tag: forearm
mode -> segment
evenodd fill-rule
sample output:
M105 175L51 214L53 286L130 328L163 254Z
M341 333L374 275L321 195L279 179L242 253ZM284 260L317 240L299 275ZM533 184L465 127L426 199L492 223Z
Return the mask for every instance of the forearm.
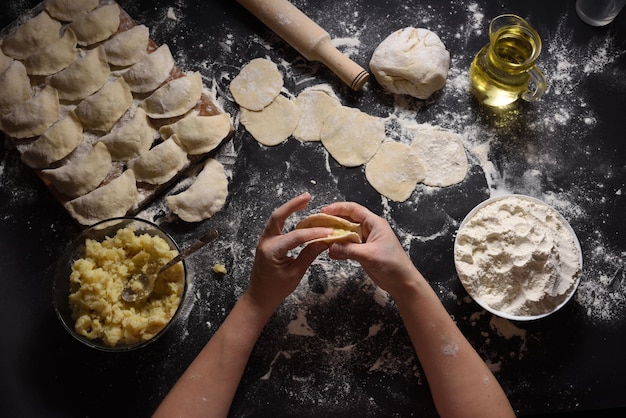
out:
M415 350L426 375L437 410L442 417L476 417L505 417L514 415L507 398L499 384L484 362L472 347L453 321L436 294L416 269L408 286L394 298Z
M181 377L166 397L154 416L159 417L175 417L179 416L190 417L226 417L250 355L262 330L271 314L260 310L244 295L235 305L225 321Z

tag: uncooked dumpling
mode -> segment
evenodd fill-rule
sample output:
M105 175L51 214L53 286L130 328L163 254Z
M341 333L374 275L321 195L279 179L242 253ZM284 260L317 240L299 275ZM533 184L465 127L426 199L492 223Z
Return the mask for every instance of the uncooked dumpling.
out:
M150 150L136 158L128 162L128 167L134 170L137 181L152 184L163 184L171 179L187 165L188 161L186 152L175 142L172 137L157 145Z
M151 118L159 119L180 116L192 109L197 104L201 97L203 84L199 71L194 73L178 78L172 80L158 89L139 104Z
M5 54L15 59L22 60L38 50L57 40L62 26L60 22L53 19L44 11L29 19L17 28L16 32L3 40L2 47Z
M346 167L352 167L367 163L376 153L385 138L385 130L384 123L381 118L369 115L355 108L343 107L331 113L324 121L320 135L323 145L338 163Z
M178 194L165 197L167 204L171 211L177 215L183 220L189 222L199 222L212 216L222 209L228 194L228 181L223 167L221 163L214 159L208 159L200 172L190 187L184 191Z
M388 36L374 51L369 66L376 79L384 88L393 93L410 95L420 99L426 99L445 85L450 61L450 56L443 43L437 35L427 29L408 27L397 31Z
M0 74L0 116L6 115L18 106L26 101L30 98L30 81L25 66L19 61L13 59L6 70Z
M84 100L76 107L75 111L82 123L85 129L104 131L109 131L114 125L128 109L132 103L133 99L132 95L125 81L121 77L115 80L107 83L97 92Z
M117 31L120 24L120 9L118 5L114 3L102 6L94 10L75 19L70 25L76 34L78 40L78 44L82 46L88 46L107 39Z
M120 120L113 128L110 133L100 138L100 142L104 143L108 147L113 159L119 161L127 161L140 155L149 150L155 138L156 130L152 127L146 114L141 108L137 108L132 118L125 120Z
M44 76L54 74L68 67L71 63L75 61L78 52L77 47L77 40L73 31L68 27L62 36L56 41L34 53L24 60L24 65L26 66L28 74Z
M74 101L81 100L99 90L105 83L108 79L110 74L110 69L106 59L106 54L102 45L90 51L83 57L78 59L69 65L68 67L49 78L49 84L57 89L61 100Z
M370 161L366 164L365 171L366 178L371 185L382 195L394 201L401 202L406 200L410 197L418 182L422 181L425 177L424 170L416 151L407 144L391 141L387 141L382 143L378 151Z
M83 134L82 126L80 122L73 112L69 112L68 116L55 123L51 126L35 141L22 152L21 159L29 166L35 169L41 169L49 167L53 163L58 161L69 155L81 143Z
M461 182L466 176L468 169L468 162L460 135L454 132L444 130L428 125L421 125L416 131L411 146L417 153L424 167L425 178L422 182L429 186L446 187Z
M232 81L229 88L235 102L246 109L257 111L262 109L267 106L279 95L284 83L283 78L276 65L272 61L262 58L257 58L252 60L242 68L240 72Z
M320 134L323 122L330 114L340 108L341 104L338 98L323 88L314 86L306 89L299 94L295 100L300 116L297 126L292 135L300 141L320 141Z
M83 195L95 189L107 176L111 170L112 166L112 161L111 156L107 148L104 144L97 142L90 151L73 159L64 165L54 169L43 170L42 175L51 182L55 189L71 198L75 198Z
M158 88L161 84L165 82L170 75L175 63L167 44L161 46L153 52L145 56L138 62L128 69L123 76L130 88L132 92L139 93L146 93L151 92Z
M216 148L225 137L229 134L232 126L229 114L223 113L218 115L204 116L193 114L188 115L172 124L161 127L159 131L165 139L175 134L176 140L185 150L189 155L196 155L209 152Z
M241 108L240 121L258 142L267 146L275 146L285 141L294 131L298 123L299 115L295 102L279 94L271 104L259 111L252 111L245 108Z
M65 204L66 209L78 222L84 225L91 225L99 221L110 218L123 216L127 214L129 210L133 208L138 198L138 192L134 174L132 170L126 169L119 177L104 185L84 195L70 201Z
M94 9L98 6L99 0L47 0L44 6L45 8L51 16L61 21L70 22Z
M10 136L17 138L25 138L34 137L40 135L44 132L55 122L59 119L60 113L60 105L57 91L52 87L46 86L39 93L17 107L10 113L3 117L0 121L1 129Z
M339 241L344 241L356 243L362 243L363 237L361 225L340 217L321 213L316 213L303 219L296 224L295 229L301 229L319 227L330 228L334 231L329 235L325 237L319 238L306 242L305 245L320 241L328 243Z
M106 52L106 56L109 63L116 66L128 66L139 62L142 58L148 54L147 48L149 41L149 29L144 25L137 25L123 32L119 33L103 44Z
M13 61L13 59L5 54L2 50L1 45L2 45L2 41L0 38L0 74L4 72L9 66Z

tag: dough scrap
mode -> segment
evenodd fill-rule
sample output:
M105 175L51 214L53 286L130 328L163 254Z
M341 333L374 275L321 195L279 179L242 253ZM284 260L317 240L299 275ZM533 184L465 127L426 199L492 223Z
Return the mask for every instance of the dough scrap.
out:
M241 108L240 121L258 142L267 146L275 146L285 141L294 131L298 123L299 115L295 102L279 94L269 105L258 111L252 111L245 108Z
M47 0L44 5L46 11L53 17L61 21L70 22L94 9L98 6L99 0Z
M296 128L293 133L293 136L300 141L321 141L320 134L323 122L331 113L337 110L341 107L341 103L337 97L322 89L314 86L306 89L299 94L295 101L300 117Z
M193 72L191 74L178 78L172 80L155 91L148 97L139 103L139 106L143 108L150 117L157 119L169 118L183 115L194 107L201 98L203 85L201 76L199 72Z
M66 117L58 121L51 126L36 140L27 148L22 152L21 157L22 161L32 168L37 169L47 168L53 163L63 159L76 149L81 142L83 137L83 128L74 112L70 112Z
M329 243L339 241L344 241L356 243L363 243L363 237L361 225L340 217L321 213L318 213L308 216L297 223L294 229L299 229L319 227L333 228L333 233L329 236L308 241L305 245L315 242L324 242Z
M109 77L110 73L110 69L106 59L106 53L101 45L96 48L88 52L85 56L78 59L61 71L49 78L49 84L57 89L61 100L74 101L81 100L96 92L105 84Z
M257 58L252 60L243 67L239 73L231 82L229 88L235 102L244 108L254 111L258 111L269 105L279 95L284 83L283 77L275 63L265 58Z
M42 12L26 21L17 28L14 34L4 39L2 46L4 53L8 56L18 60L22 60L42 48L57 40L62 26L60 22L51 18L44 10Z
M132 170L126 169L121 175L105 185L101 186L90 192L73 200L68 201L65 206L69 213L82 225L91 225L99 221L110 218L124 216L136 203L138 196L138 192L134 174Z
M385 138L385 131L384 122L381 118L369 115L355 108L343 106L336 111L332 113L324 120L320 136L322 143L334 159L343 166L352 167L367 163L376 153Z
M424 168L419 158L417 153L410 145L398 142L390 141L385 141L381 145L378 151L370 161L365 165L365 174L368 181L379 193L396 202L402 202L407 200L411 195L417 184L425 178Z
M151 53L145 56L138 62L128 69L123 76L132 91L136 93L147 93L153 91L166 81L174 67L175 63L168 45L164 44Z
M116 2L108 5L104 5L78 17L68 26L74 30L78 40L78 44L82 46L88 46L107 39L117 31L119 27L121 18L120 15L121 11Z
M154 141L156 134L156 129L151 125L148 117L143 109L137 108L131 118L127 120L123 119L117 122L110 132L100 138L100 142L104 143L108 148L113 159L117 161L128 161L148 151Z
M179 120L171 124L162 126L159 131L164 138L175 136L176 141L183 147L188 154L193 155L203 154L211 151L217 147L223 139L227 137L231 130L232 126L231 120L228 114L224 113L219 115L203 116L196 114L190 114Z
M138 157L128 162L128 167L132 169L135 174L137 181L152 184L163 184L171 179L187 165L189 161L186 153L176 142L173 138L169 138Z
M97 92L84 100L76 107L75 111L82 123L85 129L104 131L109 131L128 109L132 103L133 99L132 94L123 78L118 78L113 81L107 83Z
M171 211L184 221L189 222L199 222L212 216L220 210L224 206L228 193L228 181L224 168L220 162L214 159L208 159L200 172L190 187L179 194L167 196L166 199L167 204Z
M406 94L421 99L426 99L445 85L450 62L450 55L442 41L434 32L421 28L408 27L394 32L381 42L374 52L370 61L369 66L377 81L387 90L396 94Z
M0 121L0 126L4 132L17 139L34 137L42 134L55 122L59 119L60 113L60 107L58 93L53 87L46 86L37 94L18 106L10 113L4 116Z
M106 54L108 62L112 65L117 66L127 66L132 65L138 62L148 54L147 48L149 43L149 29L144 25L137 25L114 36L103 44Z
M427 186L446 187L461 182L466 176L468 169L468 162L460 134L428 125L421 125L416 131L411 146L417 153L424 167L425 178L421 181Z
M97 142L90 151L74 159L63 166L53 169L42 170L42 175L51 182L55 189L71 198L75 198L83 195L95 189L107 176L111 170L112 166L112 161L111 156L107 148L104 144Z
M24 61L28 74L43 76L54 74L64 69L74 62L78 53L76 36L70 28L67 28L59 39L27 57Z
M25 67L19 60L12 60L7 69L0 74L0 116L6 115L21 104L27 101L30 97L31 84Z

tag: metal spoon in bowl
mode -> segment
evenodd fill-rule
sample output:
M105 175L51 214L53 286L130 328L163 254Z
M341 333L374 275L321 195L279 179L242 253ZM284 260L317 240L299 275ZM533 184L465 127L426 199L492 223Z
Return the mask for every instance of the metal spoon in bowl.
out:
M129 278L121 294L122 299L127 302L133 302L147 298L153 291L155 281L158 275L169 268L204 246L218 237L218 231L213 229L198 239L192 244L163 266L154 274L149 275L144 273L137 274Z

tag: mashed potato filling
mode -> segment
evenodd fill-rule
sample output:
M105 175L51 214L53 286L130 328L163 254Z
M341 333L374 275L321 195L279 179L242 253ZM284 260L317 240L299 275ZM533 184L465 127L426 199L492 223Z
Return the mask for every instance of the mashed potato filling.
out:
M136 234L132 226L117 230L115 236L106 238L101 242L91 239L86 239L84 256L73 263L70 278L70 293L69 300L77 334L90 339L101 339L107 346L130 345L149 340L167 325L179 306L184 289L184 269L182 263L178 263L160 274L157 279L152 294L144 300L130 303L123 300L121 295L128 278L140 273L153 274L162 266L178 254L177 250L172 250L163 238L146 234Z

